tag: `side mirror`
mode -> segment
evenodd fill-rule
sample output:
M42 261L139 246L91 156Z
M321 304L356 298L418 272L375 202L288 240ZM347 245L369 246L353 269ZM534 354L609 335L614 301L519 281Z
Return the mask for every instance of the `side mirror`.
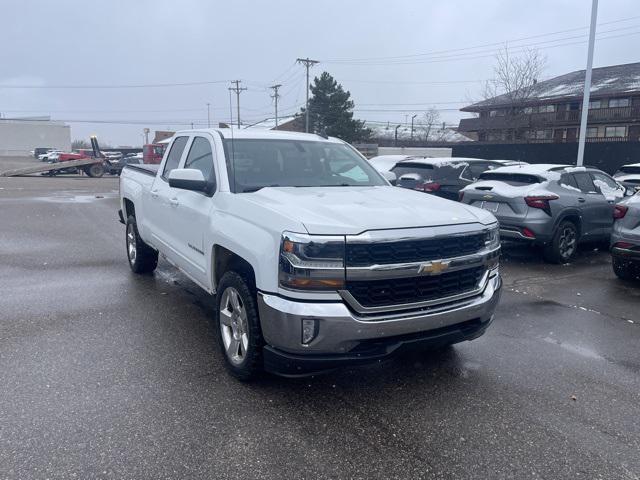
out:
M395 173L390 171L383 171L381 173L384 178L390 182L390 184L395 186L397 183L397 177Z
M208 189L208 184L201 171L196 169L174 169L169 174L168 181L170 187L193 191L204 192Z

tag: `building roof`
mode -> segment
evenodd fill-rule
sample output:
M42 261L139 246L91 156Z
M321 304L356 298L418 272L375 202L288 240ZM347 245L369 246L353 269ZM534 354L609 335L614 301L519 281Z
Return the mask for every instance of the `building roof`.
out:
M593 69L592 75L591 96L596 97L628 94L633 92L640 93L640 62L603 67ZM585 70L579 70L536 83L531 96L519 103L526 104L534 104L558 99L581 98L583 93L585 74ZM463 111L477 111L492 107L504 106L513 104L512 97L507 94L503 94L468 106L461 109Z

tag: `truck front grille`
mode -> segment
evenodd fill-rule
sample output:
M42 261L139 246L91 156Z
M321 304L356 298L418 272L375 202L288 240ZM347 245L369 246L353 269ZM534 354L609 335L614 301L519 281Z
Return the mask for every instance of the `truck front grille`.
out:
M450 258L474 253L484 247L485 234L476 234L438 238L372 243L346 243L346 267L358 267L379 264L389 264L415 262L423 262L436 259Z
M477 288L479 282L485 270L485 266L480 266L431 276L424 276L379 280L357 281L347 281L346 288L357 301L364 307L372 307L387 306L428 301L470 292Z

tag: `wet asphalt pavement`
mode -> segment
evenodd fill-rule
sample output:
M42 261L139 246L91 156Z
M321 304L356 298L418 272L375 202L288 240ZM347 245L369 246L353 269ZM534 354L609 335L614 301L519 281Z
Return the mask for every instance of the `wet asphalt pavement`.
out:
M124 228L117 220L117 178L0 178L0 479L94 478L169 479L194 478L307 478L640 479L640 285L626 284L613 277L608 254L585 247L571 266L546 265L527 247L505 247L503 297L494 323L485 336L441 353L410 354L377 364L304 379L265 378L252 384L241 384L226 375L212 332L213 299L163 261L154 276L140 277L130 273L125 256Z

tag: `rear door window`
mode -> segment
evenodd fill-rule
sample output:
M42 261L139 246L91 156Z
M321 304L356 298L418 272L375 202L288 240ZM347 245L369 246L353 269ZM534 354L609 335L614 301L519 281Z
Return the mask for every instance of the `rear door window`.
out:
M574 173L573 175L576 181L578 187L582 192L587 193L597 193L597 190L590 175L586 172L582 173Z
M189 137L185 136L181 136L176 138L172 144L165 164L162 176L165 179L167 179L170 172L174 169L178 167L181 158Z
M572 174L571 174L566 173L561 175L560 182L561 186L568 186L578 190L578 186L574 177Z

